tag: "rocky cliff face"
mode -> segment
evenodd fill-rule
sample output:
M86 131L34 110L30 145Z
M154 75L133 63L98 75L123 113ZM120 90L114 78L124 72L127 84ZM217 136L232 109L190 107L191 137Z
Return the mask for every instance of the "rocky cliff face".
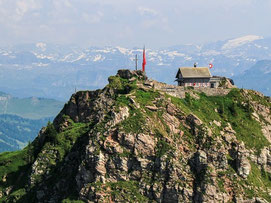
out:
M271 149L270 145L271 137L271 104L269 99L254 91L233 89L224 96L208 96L195 90L186 90L185 98L181 99L155 89L151 83L141 71L120 70L117 75L109 78L109 84L102 90L78 92L74 94L54 121L41 131L36 140L23 151L10 155L13 161L3 164L7 157L0 156L0 167L6 167L2 174L0 198L5 201L66 202L77 200L85 202L236 202L271 202ZM14 168L17 159L25 160Z

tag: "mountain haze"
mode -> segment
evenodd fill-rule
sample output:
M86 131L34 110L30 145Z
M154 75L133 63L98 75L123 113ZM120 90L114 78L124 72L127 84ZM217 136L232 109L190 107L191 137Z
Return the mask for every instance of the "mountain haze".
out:
M254 89L258 90L267 95L271 95L271 60L261 60L263 61L259 61L253 66L249 69L244 72L244 73L233 78L236 82L239 87L243 87L249 89Z

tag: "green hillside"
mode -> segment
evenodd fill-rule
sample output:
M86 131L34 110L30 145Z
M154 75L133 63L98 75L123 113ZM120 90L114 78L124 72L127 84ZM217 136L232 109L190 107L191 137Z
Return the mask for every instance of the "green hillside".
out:
M33 139L37 136L40 129L47 124L48 120L52 120L59 112L63 106L63 102L57 101L52 99L34 98L17 98L7 94L3 92L0 92L0 152L7 151L12 151L20 149L26 145L29 141L33 141Z
M28 142L32 142L37 135L41 127L45 126L50 119L48 118L41 119L35 120L22 118L18 116L14 115L0 115L0 152L7 151L11 151L18 150L26 146ZM53 119L52 117L51 120Z
M0 93L0 114L8 114L17 115L24 118L35 119L39 119L43 118L50 117L57 115L63 106L64 102L59 101L51 99L37 98L31 97L33 98L16 98L4 93Z

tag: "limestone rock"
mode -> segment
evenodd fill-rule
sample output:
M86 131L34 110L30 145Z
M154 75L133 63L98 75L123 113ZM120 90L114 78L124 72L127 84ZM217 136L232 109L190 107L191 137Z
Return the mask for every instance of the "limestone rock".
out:
M142 79L146 80L147 78L148 77L144 74L146 73L140 70L134 71L127 69L121 69L120 71L119 69L117 75L121 77L122 78L127 79L131 79L133 77L139 77L137 78Z
M169 127L170 128L170 132L175 133L173 134L178 134L180 132L179 127L180 123L178 119L176 117L169 115L171 114L165 113L163 114L163 118L166 123Z
M255 199L255 203L268 203L268 201L262 198L256 197Z
M197 116L193 114L189 114L186 118L186 121L190 124L194 126L199 126L203 124L203 123Z
M259 156L258 155L257 163L262 166L265 170L266 171L270 173L271 171L271 151L269 147L264 147L266 148L263 148Z
M129 117L129 109L126 105L125 107L120 107L118 112L113 112L112 119L112 126L114 126L121 122L122 121Z
M221 127L221 122L214 120L213 122L216 126Z
M206 169L207 165L207 155L204 151L200 150L198 151L194 154L193 160L192 158L191 162L191 165L194 170L198 173L199 173L203 170Z
M175 106L171 105L173 104L168 104L167 107L167 112L172 116L174 116L176 114L176 110Z
M233 129L230 123L228 123L228 125L224 128L224 132L228 133L229 134L233 134L233 135L237 133L233 130Z
M145 106L146 108L152 111L157 111L159 109L155 106Z
M135 143L135 154L138 155L147 155L149 156L154 155L154 150L155 144L154 140L150 135L142 134L138 134Z
M236 167L238 172L238 176L239 175L243 178L247 178L250 172L251 168L251 166L248 159L245 154L239 153L237 157L236 163Z

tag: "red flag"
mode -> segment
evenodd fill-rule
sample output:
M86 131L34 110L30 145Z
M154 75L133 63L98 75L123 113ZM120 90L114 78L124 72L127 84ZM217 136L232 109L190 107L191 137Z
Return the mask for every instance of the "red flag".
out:
M209 66L210 69L213 68L213 64L210 63Z
M142 71L145 72L146 58L145 50L145 46L144 45L143 54L143 60L142 67Z

